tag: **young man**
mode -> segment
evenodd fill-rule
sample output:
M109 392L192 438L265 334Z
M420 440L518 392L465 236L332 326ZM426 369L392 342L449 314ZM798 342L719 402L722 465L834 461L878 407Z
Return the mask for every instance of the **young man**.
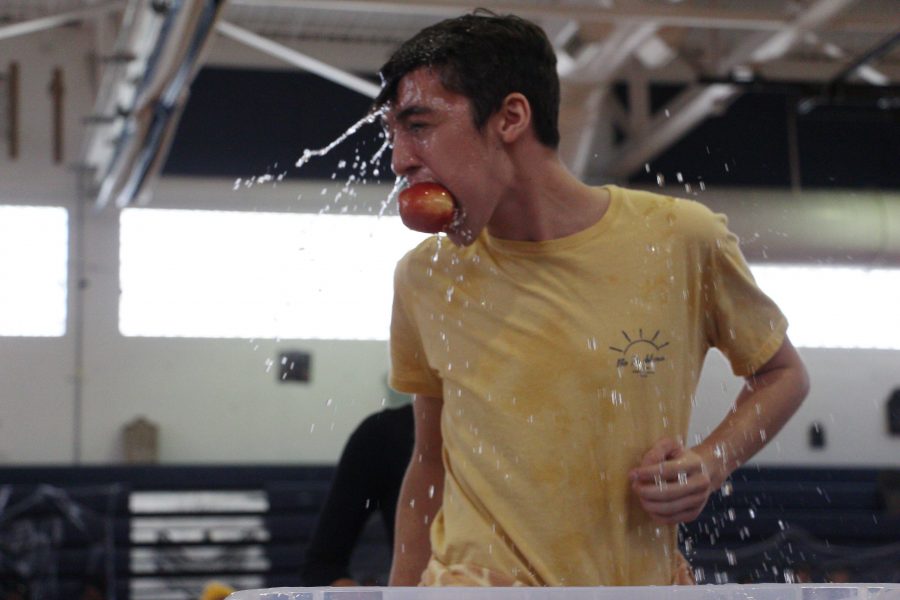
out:
M614 187L588 187L568 172L556 154L559 87L552 47L539 27L518 18L475 13L428 27L403 45L381 70L384 86L379 99L393 144L393 169L411 183L433 181L447 187L456 200L458 215L448 234L453 245L433 236L397 264L391 338L392 387L415 396L415 447L399 498L392 585L660 585L692 582L690 571L677 546L677 524L697 518L712 491L782 428L806 395L808 384L804 367L785 334L787 323L777 307L756 287L724 218L693 202ZM685 447L692 398L708 348L717 346L747 383L724 422L696 447Z

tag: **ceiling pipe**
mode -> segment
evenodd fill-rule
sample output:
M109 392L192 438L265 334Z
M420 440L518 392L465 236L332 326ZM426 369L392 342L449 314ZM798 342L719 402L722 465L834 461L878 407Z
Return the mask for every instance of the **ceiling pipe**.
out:
M143 74L135 90L133 103L127 109L125 122L116 140L114 150L102 178L96 202L97 208L101 209L111 202L121 207L140 201L148 195L151 181L157 178L163 164L189 93L189 87L202 63L202 58L225 0L202 0L194 3L183 0L171 2L162 7L153 3L143 5L145 9L163 13L162 23L145 56L139 58L146 60ZM128 82L117 82L119 86Z

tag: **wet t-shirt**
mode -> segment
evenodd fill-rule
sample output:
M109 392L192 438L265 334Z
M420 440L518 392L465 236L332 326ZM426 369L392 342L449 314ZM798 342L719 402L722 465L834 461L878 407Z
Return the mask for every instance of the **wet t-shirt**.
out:
M788 324L774 303L757 288L724 218L695 202L609 186L611 201L607 213L595 225L568 237L540 242L503 241L484 234L471 246L463 249L439 238L429 238L400 261L396 271L391 340L391 385L399 391L442 398L443 459L446 471L443 504L431 528L432 558L422 580L427 584L494 585L665 585L676 581L684 564L677 547L676 527L653 524L634 496L626 475L660 437L686 438L694 393L707 350L715 346L727 356L736 375L745 376L760 368L780 347Z

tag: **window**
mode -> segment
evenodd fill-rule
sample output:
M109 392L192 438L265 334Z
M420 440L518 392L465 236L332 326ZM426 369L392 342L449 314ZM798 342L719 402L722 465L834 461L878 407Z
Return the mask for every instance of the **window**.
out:
M752 271L759 285L780 307L787 317L790 325L788 333L793 343L801 347L900 349L900 269L868 269L856 267L794 266L754 265Z
M146 209L133 208L122 211L120 257L120 330L124 336L250 338L349 339L384 340L388 337L394 266L399 258L425 236L405 229L398 217Z
M0 307L0 336L56 337L65 335L67 310L68 213L63 207L38 207L2 205L0 209Z
M359 339L385 340L388 336L395 261L426 236L407 230L397 217L287 213L266 213L128 208L121 213L121 268L120 330L125 336L227 338ZM870 269L844 267L756 265L751 268L761 287L778 303L790 321L789 333L795 345L805 347L900 349L900 269Z

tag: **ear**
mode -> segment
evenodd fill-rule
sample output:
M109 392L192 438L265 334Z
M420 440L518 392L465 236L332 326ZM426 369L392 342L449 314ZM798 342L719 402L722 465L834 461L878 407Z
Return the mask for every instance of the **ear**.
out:
M497 121L497 131L502 141L506 143L511 143L522 137L522 135L530 131L532 115L530 104L523 94L515 92L510 94L504 99L500 108L496 113Z

